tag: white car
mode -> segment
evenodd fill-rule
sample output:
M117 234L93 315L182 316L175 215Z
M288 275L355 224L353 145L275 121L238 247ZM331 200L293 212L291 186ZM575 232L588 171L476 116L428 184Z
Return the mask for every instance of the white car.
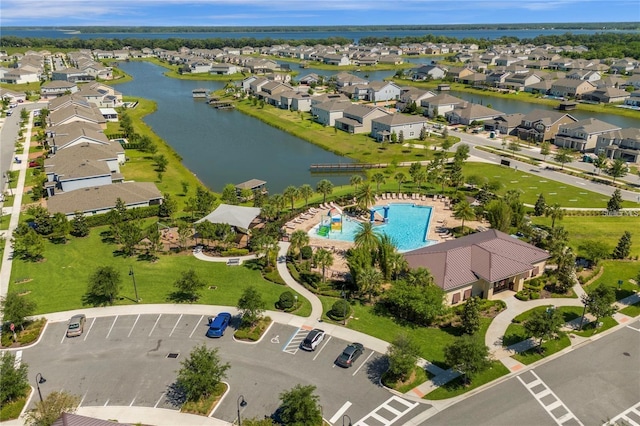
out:
M307 336L300 345L301 349L309 351L315 351L318 345L323 341L325 333L322 329L314 329L309 332Z

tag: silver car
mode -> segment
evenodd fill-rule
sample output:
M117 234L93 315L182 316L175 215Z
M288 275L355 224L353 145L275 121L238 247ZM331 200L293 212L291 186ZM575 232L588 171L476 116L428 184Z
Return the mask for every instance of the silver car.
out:
M76 337L82 335L84 327L86 320L86 316L83 314L74 315L69 321L66 334L67 337Z

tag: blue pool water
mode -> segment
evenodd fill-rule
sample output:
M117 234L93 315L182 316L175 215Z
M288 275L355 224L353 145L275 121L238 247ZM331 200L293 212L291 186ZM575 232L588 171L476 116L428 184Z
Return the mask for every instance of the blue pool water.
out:
M403 252L427 246L435 242L426 238L429 227L431 215L431 207L408 204L395 203L389 204L388 223L375 226L376 232L386 234L391 237L399 251ZM354 237L359 229L359 222L344 215L343 226L342 232L338 231L331 231L327 237L322 237L317 234L319 224L315 226L309 231L309 235L313 237L344 241L354 241ZM380 220L384 213L382 205L375 208L376 212L376 219Z

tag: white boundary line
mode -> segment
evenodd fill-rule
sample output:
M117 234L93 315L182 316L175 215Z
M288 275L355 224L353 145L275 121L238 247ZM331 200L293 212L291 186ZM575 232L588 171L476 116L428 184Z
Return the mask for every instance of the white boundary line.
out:
M155 322L154 325L151 330L148 336L149 336L149 338L155 329L162 315L163 314L159 314L158 317Z
M196 322L196 324L194 328L189 336L189 338L191 338L195 332L199 327L201 323L204 318L204 315L201 315L200 319Z
M326 340L322 346L317 352L315 356L313 357L313 361L317 360L316 359L322 351L327 345L332 336L329 336L327 340Z
M183 314L180 314L180 315L173 328L169 336L170 337L171 337L179 323L183 316Z
M334 415L329 421L329 423L334 423L340 419L347 410L352 404L350 401L346 401L343 405Z
M367 362L375 352L376 351L372 351L370 354L361 364L354 372L352 375L353 376L355 376L360 370Z
M83 340L86 341L87 338L89 334L92 329L93 325L95 324L96 318L94 317L92 321L88 331L86 332Z
M141 314L138 314L127 337L130 337L133 331L133 330L139 319Z
M108 339L113 328L118 318L118 315L116 315L112 324L105 339Z

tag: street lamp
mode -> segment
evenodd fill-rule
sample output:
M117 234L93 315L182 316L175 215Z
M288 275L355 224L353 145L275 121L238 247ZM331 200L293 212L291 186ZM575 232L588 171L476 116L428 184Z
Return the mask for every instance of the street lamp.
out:
M243 395L240 395L237 400L237 408L238 422L238 426L241 426L241 422L240 409L241 407L245 407L247 405L247 401L245 399Z
M46 382L46 380L42 375L41 373L37 373L36 378L36 384L39 397L41 404L43 401L42 394L40 389L39 384L42 384Z
M134 272L132 266L130 266L130 268L129 275L132 277L135 294L135 299L136 303L139 303L139 299L137 289Z
M352 422L349 416L345 414L342 418L342 426L352 426ZM345 416L348 420L348 424L345 425Z
M582 316L580 322L579 331L582 331L584 319L585 318L586 310L589 304L589 297L586 295L585 294L582 298L582 302L584 305Z
M347 309L347 301L345 288L345 284L343 282L341 295L343 296L344 300L344 308L343 325L346 325Z

